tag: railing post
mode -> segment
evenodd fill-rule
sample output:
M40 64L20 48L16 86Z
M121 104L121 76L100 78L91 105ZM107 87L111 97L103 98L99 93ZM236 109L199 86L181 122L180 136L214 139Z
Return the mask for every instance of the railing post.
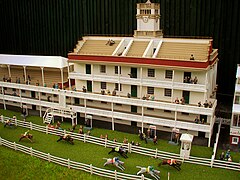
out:
M48 126L46 126L46 134L48 134Z
M144 175L142 173L141 178L141 180L144 180Z
M14 121L16 127L17 125L17 119L15 117Z
M30 130L32 130L32 122L30 122Z
M211 161L210 165L212 169L213 166L214 158L214 155L212 155Z
M51 162L51 157L49 152L48 155L48 162Z
M86 134L84 134L84 144L86 141Z
M155 158L157 158L158 151L157 147L156 149Z
M115 169L114 174L115 180L117 180L117 171Z
M131 143L128 143L128 152L131 153L131 149L132 145Z
M91 176L93 174L92 165L91 163L90 165L90 170Z
M1 122L4 123L4 117L5 116L1 115Z
M14 150L17 150L16 143L14 141L13 145L14 143Z
M105 149L107 146L107 138L105 138Z
M71 168L70 165L70 159L68 159L68 168L70 169Z
M2 146L2 138L0 136L0 146Z
M30 155L33 156L32 146L31 148L30 146Z

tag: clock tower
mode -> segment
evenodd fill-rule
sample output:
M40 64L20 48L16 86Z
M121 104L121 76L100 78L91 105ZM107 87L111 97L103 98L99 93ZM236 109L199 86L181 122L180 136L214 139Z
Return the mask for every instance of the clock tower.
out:
M162 31L160 28L160 4L158 3L151 3L150 0L146 0L148 1L145 3L138 3L137 6L137 12L136 16L137 22L137 30L134 31L134 37L162 37L163 35Z

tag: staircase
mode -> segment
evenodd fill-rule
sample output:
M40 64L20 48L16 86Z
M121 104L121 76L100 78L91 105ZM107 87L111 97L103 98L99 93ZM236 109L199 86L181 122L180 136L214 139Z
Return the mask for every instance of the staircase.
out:
M53 115L51 113L47 113L47 114L44 119L44 123L50 124L51 123L53 119Z

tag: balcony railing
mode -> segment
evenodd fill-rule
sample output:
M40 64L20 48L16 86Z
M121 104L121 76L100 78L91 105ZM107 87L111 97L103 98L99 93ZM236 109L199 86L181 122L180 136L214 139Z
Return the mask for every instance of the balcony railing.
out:
M195 114L199 114L211 116L213 115L216 107L217 101L214 101L213 106L212 108L207 108L190 105L184 105L166 102L137 99L124 97L114 96L103 95L91 93L78 92L76 91L62 90L44 87L38 86L28 85L16 84L14 83L0 82L0 86L3 87L12 88L30 91L41 92L58 95L59 98L68 97L78 98L90 100L100 101L112 103L117 103L125 105L131 105L140 106L158 109L173 111L189 113ZM42 100L24 97L20 97L8 95L2 95L1 93L1 99L6 99L7 97L9 101L23 102L41 106L52 107L54 108L56 106L62 107L63 106L59 103L54 103L53 107L50 102L45 101L47 100Z
M178 82L166 81L150 79L142 79L142 80L138 78L137 79L128 77L124 77L120 76L121 77L116 76L96 75L92 74L92 75L85 74L73 72L69 73L69 75L70 79L74 79L87 80L94 81L116 83L126 84L133 85L138 85L138 86L142 84L142 86L148 86L162 88L177 89L189 91L204 92L206 92L206 85L200 84L191 84Z

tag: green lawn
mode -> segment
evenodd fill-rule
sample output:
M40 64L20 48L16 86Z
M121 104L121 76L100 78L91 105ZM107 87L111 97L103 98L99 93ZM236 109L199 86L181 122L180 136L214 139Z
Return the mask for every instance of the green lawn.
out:
M98 167L103 168L104 160L101 158L108 157L113 157L118 155L116 154L107 155L110 149L88 143L84 143L79 141L75 141L75 145L71 145L65 142L55 142L58 138L57 136L49 135L35 131L30 131L34 136L34 143L31 143L25 139L19 143L32 148L57 156L88 164L92 164ZM240 173L235 171L231 171L217 168L212 168L204 166L196 165L185 163L182 166L182 171L179 172L171 167L167 166L157 167L160 160L154 159L153 158L132 153L130 154L128 159L121 158L125 163L126 170L123 172L128 173L135 174L139 170L135 167L138 165L143 166L153 165L157 169L161 171L161 179L167 179L167 174L169 171L171 175L171 179L205 179L203 178L212 179L240 179ZM24 128L18 127L15 129L7 128L3 128L3 125L0 124L0 136L5 139L17 142L20 134L26 130ZM119 139L123 139L126 135L129 140L133 140L130 138L139 138L135 135L134 135L112 131L102 130L94 128L92 132L93 135L99 136L99 134L104 134L108 133L110 139L116 137ZM1 177L7 178L5 164L10 163L10 165L6 165L11 167L11 161L5 160L0 170L4 169L2 173L6 172ZM38 123L42 123L42 119L38 117L32 117L27 118L28 121L38 121ZM16 164L15 171L16 173L21 168L21 164ZM115 170L115 167L109 165L105 169ZM6 148L1 147L0 152L1 153L6 151ZM81 175L85 178L82 179L89 179L90 175ZM68 128L69 124L62 123L64 128ZM10 112L4 111L10 118L12 114ZM71 177L70 173L65 172L70 179L76 177ZM50 172L54 173L52 174L58 173L58 170L54 170ZM161 139L159 144L163 146ZM50 166L55 166L51 163L46 163L47 164L51 164ZM149 143L148 146L153 146L154 145ZM29 156L30 159L36 159ZM36 168L35 171L39 170L39 168ZM34 172L29 175L31 177ZM17 161L22 161L21 158ZM65 177L59 177L61 179ZM56 177L60 175L56 175ZM14 114L18 115L17 113Z

